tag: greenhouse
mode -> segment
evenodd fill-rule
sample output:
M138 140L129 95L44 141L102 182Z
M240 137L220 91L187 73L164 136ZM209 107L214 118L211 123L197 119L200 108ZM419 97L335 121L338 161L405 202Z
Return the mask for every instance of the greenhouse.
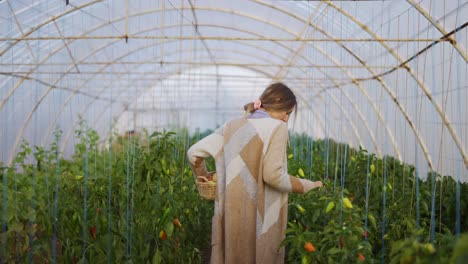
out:
M241 260L236 247L224 241L223 258L215 257L216 213L232 203L223 195L231 183L232 166L220 167L219 155L202 156L209 171L216 171L219 179L204 179L215 184L213 198L205 197L191 155L193 148L224 131L223 155L229 156L227 132L235 120L253 123L244 106L255 102L254 113L266 113L268 119L288 128L280 158L285 177L302 182L320 182L324 184L304 194L284 190L286 219L278 250L283 250L276 263L468 263L468 0L157 0L0 0L0 263L211 263L272 263L259 257L259 249L253 249L253 261ZM278 122L263 99L265 89L273 84L284 84L294 93L296 102L284 122ZM274 213L263 212L262 198L256 194L250 201L256 206L257 227ZM234 229L241 242L259 244L261 235ZM266 161L272 129L258 125ZM270 184L267 179L248 174L256 181L249 187L244 176L242 185L247 189ZM267 172L267 164L255 173Z

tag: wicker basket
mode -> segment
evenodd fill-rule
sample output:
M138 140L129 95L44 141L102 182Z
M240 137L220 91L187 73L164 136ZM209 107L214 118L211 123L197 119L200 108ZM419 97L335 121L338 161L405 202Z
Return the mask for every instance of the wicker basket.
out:
M198 191L201 197L208 200L215 200L215 196L217 188L217 186L216 182L210 181L205 177L203 176L197 176L197 178L196 182Z

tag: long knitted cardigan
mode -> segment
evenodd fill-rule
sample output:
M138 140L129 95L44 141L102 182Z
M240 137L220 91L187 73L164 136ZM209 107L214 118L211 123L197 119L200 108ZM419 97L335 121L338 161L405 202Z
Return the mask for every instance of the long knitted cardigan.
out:
M284 248L279 245L284 238L287 221L288 192L304 193L315 187L314 182L292 176L287 173L287 154L288 130L285 122L268 117L256 119L238 118L229 122L195 144L189 149L187 155L193 171L196 176L207 175L204 159L211 155L215 159L217 178L217 192L215 200L214 215L212 219L212 247L211 264L284 263L285 253Z

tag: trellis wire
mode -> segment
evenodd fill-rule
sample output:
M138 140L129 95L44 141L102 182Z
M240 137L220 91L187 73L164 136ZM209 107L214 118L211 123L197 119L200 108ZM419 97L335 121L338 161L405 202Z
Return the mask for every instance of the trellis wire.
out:
M387 207L386 209L387 197L387 185L388 187L387 180L387 155L383 156L383 186L382 191L383 189L382 202L382 225L381 238L382 244L381 263L384 264L385 262L385 257L386 253L385 248L386 224L386 213ZM384 117L387 122L389 119L389 104L385 104ZM384 140L383 153L387 153L388 149L388 140ZM384 4L382 1L381 8L381 14L385 14L384 9ZM387 23L387 34L390 34L390 23ZM386 65L388 64L387 57L383 58L383 64ZM387 8L387 13L390 18L390 10L391 9ZM382 20L383 18L384 15L382 15ZM383 93L383 91L380 92Z
M457 239L459 239L461 230L460 199L460 177L463 170L462 166L462 162L460 162L457 169L456 174L456 215L455 232ZM457 87L461 87L461 80L462 76L467 76L467 74L462 74L461 69L463 64L466 70L466 63L464 64L461 60L461 56L457 56L457 61L456 59L457 65ZM462 111L461 106L462 106L461 99L461 89L457 89L458 97L457 95L458 117L460 124L463 120L461 116ZM457 19L459 16L460 9L459 7L457 10ZM460 7L461 5L461 1L459 0L457 5ZM466 174L466 167L465 172Z
M129 207L130 191L129 193L130 185L130 158L131 160L130 151L132 142L132 138L134 138L134 136L130 137L130 131L128 131L127 133L126 131L127 137L125 138L127 138L124 142L124 146L126 154L126 231L125 235L126 239L126 260L130 259L130 216L131 212ZM128 124L130 121L130 117L127 122Z
M336 156L335 165L333 169L334 169L334 186L333 184L334 190L335 190L337 186L337 182L338 174L337 176L338 170L338 168L340 165L339 161L342 161L338 159L342 158L341 157L341 154L340 149L342 149L337 147L336 150Z
M431 204L430 231L430 239L431 243L433 243L435 238L435 228L436 224L435 219L435 198L436 188L435 181L436 173L432 171L431 173L430 171L431 179Z
M326 129L325 136L325 147L324 151L325 167L325 179L327 180L329 176L329 156L330 152L329 148L330 144L329 133L328 108L328 103L329 97L328 92L326 96L325 111L325 131Z
M343 224L343 217L342 213L343 209L343 202L345 185L346 169L346 163L348 146L347 143L344 147L344 153L343 158L341 164L342 168L341 175L341 185L340 183L341 189L341 206L342 204L340 211L340 226L344 225Z
M433 171L430 172L431 184L431 205L430 228L430 241L432 244L434 243L436 222L435 217L435 206L436 200L435 202L436 186L435 182L436 182L435 176L436 178L436 173ZM439 162L442 155L442 147L443 139L445 128L446 127L442 126L442 130L440 138L439 153ZM436 71L435 69L435 65L431 68L432 74L432 85L435 86L436 84L435 75ZM435 62L435 52L431 52L431 59ZM430 2L430 8L429 13L432 8L432 0ZM427 54L426 53L424 57L426 63ZM446 108L446 104L442 106L445 111ZM436 117L432 116L432 118L435 122ZM434 29L432 35L435 36L435 32ZM446 90L442 85L442 91ZM429 35L429 29L427 34ZM442 212L439 213L442 214Z
M60 143L59 145L60 135L58 131L55 135L56 153L55 152L56 158L56 167L55 174L56 178L54 198L53 222L53 228L52 251L52 261L53 263L57 263L57 246L58 224L58 214L59 194L61 179L60 155L60 147L59 149Z
M418 150L416 144L415 147L415 162L416 160L414 180L415 184L415 193L416 205L415 203L416 209L416 226L418 230L420 227L420 199L419 195L420 191L419 180L419 167L417 163L418 159Z
M109 161L108 184L108 205L107 212L108 216L107 235L108 240L107 243L107 264L111 264L111 260L112 252L111 243L112 237L111 233L112 213L112 201L111 203L112 195L112 175L113 171L112 168L113 162L112 158L113 150L113 135L109 135ZM114 83L113 78L110 82L110 100L111 102L109 108L110 108L109 113L109 130L108 128L109 133L112 134L113 126L113 103L112 101L113 97L113 93L112 84ZM109 17L114 18L114 6L109 11ZM113 46L110 52L112 57L114 57L114 51L115 47ZM114 27L112 27L111 32L114 33ZM111 71L115 70L113 67Z
M344 147L344 153L341 158L340 156L341 162L340 161L341 168L340 173L341 175L340 180L341 192L341 205L342 205L340 209L340 226L343 226L343 203L345 184L345 180L347 160L347 145L348 147L347 143ZM340 115L340 130L338 131L345 131L343 128L344 118L343 120L344 110L345 109L341 108ZM343 35L343 16L340 16L340 29L339 33L340 39ZM341 132L340 137L340 144L338 144L341 153L342 150L343 152L341 142L344 142L343 135ZM341 88L339 92L340 98L340 104L343 105L343 93L344 93L342 89ZM340 54L339 56L341 61L343 61L343 49L340 49ZM339 4L341 9L342 7L342 3L340 2Z
M367 234L368 230L369 202L369 189L370 185L369 181L370 177L369 178L370 170L369 171L370 163L370 153L367 153L367 158L366 175L366 179L365 204L365 212L364 225L364 229L366 233ZM365 234L364 238L367 242L368 238L368 235L366 235Z
M0 173L3 173L3 182L2 213L2 224L1 228L3 234L6 233L7 227L7 215L8 209L7 211L8 202L7 204L8 188L8 169L7 164L1 164L5 167L0 167ZM6 111L5 109L1 121L6 125L3 125L2 134L2 138L3 146L7 146L8 138L8 125L9 107L6 107ZM2 236L1 257L6 257L6 248L7 236ZM9 16L7 26L8 32L11 32L12 28L12 16ZM14 59L13 52L10 52L11 63L14 63ZM2 148L2 160L4 160L4 152L7 152ZM11 86L14 86L14 82L13 78L10 78L11 82ZM17 193L16 184L15 185L15 193ZM12 64L11 68L14 70L14 66ZM9 59L5 58L5 62ZM0 59L2 59L2 56L0 56ZM17 207L15 205L15 210ZM11 119L14 120L14 118ZM16 179L16 177L13 178Z
M32 182L31 201L31 214L29 220L30 229L29 238L29 245L30 249L28 253L28 258L31 264L33 259L33 254L35 246L34 239L35 234L34 230L36 210L35 205L35 199L37 179L37 166L33 166L32 176L31 180ZM37 130L38 124L38 115L37 112L34 116L33 126L34 128L33 142L38 142L38 134ZM39 92L40 88L37 82L33 85L35 86L34 95L33 97L35 102L37 102L39 98ZM36 52L39 53L40 49L39 44L36 48ZM31 147L33 154L35 154L33 145ZM40 151L40 149L36 148L36 151ZM39 30L38 33L39 35L41 30ZM37 155L32 155L35 156Z
M88 133L89 129L87 124L85 124L83 133L79 136L85 141L85 158L83 166L84 168L84 186L83 209L83 235L82 258L82 263L86 263L86 255L87 227L87 208L88 190L89 160L89 138Z
M416 191L415 189L416 205L416 225L417 229L420 229L420 191L419 178L420 180L419 171L419 162L418 147L416 139L414 142L415 168L415 175L414 180L416 187L415 185ZM419 123L420 121L418 113L418 104L420 104L419 100L417 84L413 84L414 90L414 96L416 101L414 105L415 120L414 122L417 127L420 126ZM416 64L414 68L416 69L416 72L419 72L419 64L415 61L413 61L413 64ZM418 17L418 22L417 20L418 29L420 24L419 16ZM413 47L414 50L417 50L417 47ZM409 27L409 22L408 24L408 29Z
M135 174L135 163L136 157L135 159L136 147L136 137L132 138L132 145L131 143L132 148L132 152L133 156L132 161L132 167L131 196L131 210L130 219L131 223L133 223L133 219L134 213L133 215L134 205L134 194ZM130 257L132 256L133 230L133 225L134 224L130 225L130 247L129 251ZM136 130L136 127L133 128Z
M126 139L124 142L124 149L126 152L126 229L125 233L126 241L126 259L129 260L131 255L130 254L130 249L131 247L130 242L131 238L130 229L130 221L131 215L130 217L131 212L129 207L130 199L130 195L131 195L129 191L130 187L130 180L129 182L130 174L130 162L131 156L130 156L132 140L135 136L136 132L134 127L133 129L133 135L131 138L131 132L127 130L126 132ZM130 77L127 73L127 85L131 87ZM127 120L127 128L133 127L130 125L130 117Z
M113 162L112 158L113 150L112 143L113 145L113 138L111 135L109 138L109 162L108 167L109 165L108 172L108 202L107 206L108 220L107 233L108 239L107 248L108 246L107 259L107 263L110 264L111 262L111 237L112 207L112 201L111 203L112 195L112 175L113 171L112 168ZM109 131L112 131L112 118L110 118L110 126ZM111 102L110 109L110 114L112 117L112 104ZM112 88L110 95L112 99Z
M370 181L370 157L371 153L367 152L367 159L366 174L366 178L365 203L365 208L364 227L364 231L367 235L364 236L364 240L367 241L368 239L368 234L369 208L369 199L370 193L369 195ZM366 112L370 113L370 109L371 107L370 103L367 103L366 106L367 110ZM373 15L373 9L372 11L372 17ZM377 149L374 150L377 152ZM374 147L377 148L377 146Z
M60 145L60 141L62 133L59 129L61 128L57 124L56 130L54 134L54 140L56 147L56 154L55 152L56 159L56 163L55 176L56 180L55 185L54 201L53 216L53 225L52 250L52 263L57 263L57 254L58 232L59 218L58 220L59 214L59 194L61 183L61 166L60 159L61 161ZM63 93L61 90L60 95L60 101L63 101ZM57 26L58 27L64 23L62 19ZM48 3L46 7L49 7ZM67 77L67 81L69 80Z

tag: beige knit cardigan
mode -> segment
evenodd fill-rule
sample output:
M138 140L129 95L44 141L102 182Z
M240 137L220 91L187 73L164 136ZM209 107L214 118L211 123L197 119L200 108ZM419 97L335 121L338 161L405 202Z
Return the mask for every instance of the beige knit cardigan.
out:
M288 130L286 124L278 119L268 118L250 119L240 118L230 121L210 135L204 138L192 146L187 153L194 175L207 175L204 159L211 155L215 160L218 182L214 213L212 220L212 241L211 264L241 264L256 263L260 264L285 263L284 248L279 246L284 237L287 221L288 192L303 193L313 188L313 182L292 176L287 173L287 154Z

